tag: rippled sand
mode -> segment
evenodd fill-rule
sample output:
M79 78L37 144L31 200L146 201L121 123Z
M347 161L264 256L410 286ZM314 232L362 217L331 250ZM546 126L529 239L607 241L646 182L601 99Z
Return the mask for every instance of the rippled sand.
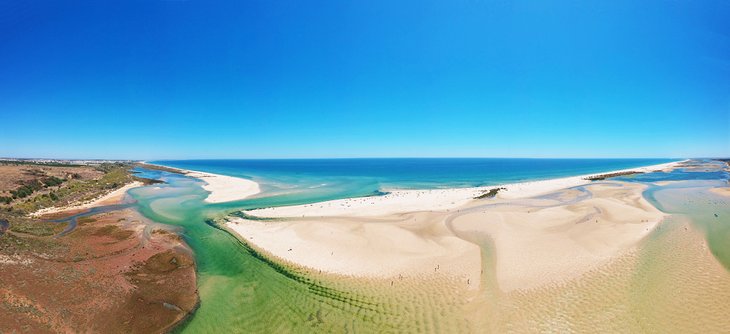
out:
M563 283L530 290L518 290L493 298L479 298L473 318L480 328L494 332L593 332L712 333L719 332L730 327L730 275L717 261L708 250L702 235L684 219L669 219L663 228L655 232L640 250L625 255L576 279Z
M555 234L579 245L597 245L608 235L602 232L594 235L584 233L592 225L605 232L631 223L629 233L642 233L628 247L610 248L610 255L569 275L547 271L527 288L507 287L500 280L500 268L504 267L499 240L490 230L454 229L464 240L479 246L478 281L465 282L463 277L435 274L431 265L417 274L371 277L367 278L324 273L318 270L284 263L240 243L231 235L201 223L202 217L195 208L185 209L187 202L178 194L178 203L149 199L145 205L162 220L186 215L186 232L200 257L200 282L201 308L184 330L193 333L203 332L348 333L354 332L475 333L571 332L650 333L718 333L730 328L730 219L730 198L710 192L722 181L671 181L661 183L613 186L604 181L600 187L573 188L515 204L508 211L520 206L541 207L547 218L564 209L575 219L544 228L545 235ZM624 206L643 206L652 204L670 216L656 226L641 214L625 222ZM610 203L586 195L595 190L621 197L621 201ZM453 217L457 226L460 211L441 214L440 219ZM415 216L398 217L406 229ZM534 215L532 208L516 217ZM427 235L445 232L434 227ZM535 246L526 239L523 248ZM548 237L539 247L550 246ZM582 218L593 217L592 224ZM516 228L533 228L528 224Z
M698 333L718 333L730 327L730 274L715 258L709 250L702 234L686 217L669 218L641 247L579 277L559 284L552 284L533 289L502 292L497 286L493 270L483 274L482 289L477 292L457 287L464 284L457 281L410 278L395 281L392 287L388 281L340 277L315 273L304 273L308 277L318 277L318 282L338 291L347 291L340 300L333 301L330 295L318 300L304 295L298 300L276 301L288 304L304 303L313 306L321 302L306 318L312 329L327 331L351 331L438 332L523 333L527 332ZM299 332L302 328L295 322L279 324L276 331ZM484 261L485 268L494 268L494 260L486 250ZM346 321L342 317L343 313L360 317Z
M711 251L711 236L723 232L716 227L729 223L708 214L715 211L730 216L728 199L710 192L716 181L668 181L655 185L651 198L666 212L660 213L640 195L648 188L640 183L604 182L557 192L527 200L472 206L440 217L453 227L458 236L481 247L481 280L467 284L458 276L420 274L396 279L349 277L298 267L303 277L316 277L318 284L348 296L333 302L330 295L323 295L321 309L307 316L314 328L330 331L464 332L522 333L526 332L715 333L730 328L730 273L718 259L718 252ZM277 329L283 331L300 331L295 323ZM358 320L344 321L342 313L359 315ZM312 300L302 297L303 305L316 305ZM673 214L657 224L668 212Z

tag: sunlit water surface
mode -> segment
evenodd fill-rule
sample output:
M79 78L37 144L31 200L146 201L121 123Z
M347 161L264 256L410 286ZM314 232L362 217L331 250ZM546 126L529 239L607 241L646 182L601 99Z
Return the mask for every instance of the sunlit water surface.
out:
M207 195L200 180L166 172L138 169L140 176L162 180L167 182L130 190L139 211L154 221L183 227L185 239L196 254L201 305L193 317L177 330L192 333L223 332L294 332L501 332L534 330L569 331L642 331L646 332L715 331L729 325L730 305L730 203L727 198L708 191L713 187L727 186L728 175L721 163L703 162L668 173L658 172L623 178L627 181L650 184L644 196L663 211L673 215L646 239L638 250L577 280L560 285L504 294L490 287L489 278L494 276L493 251L487 238L482 241L485 273L484 289L476 294L449 288L449 281L405 282L394 291L386 282L359 280L291 270L267 261L226 232L205 221L237 210L315 200L320 196L288 198L284 196L266 197L221 204L209 204L202 202ZM703 248L706 240L710 250Z

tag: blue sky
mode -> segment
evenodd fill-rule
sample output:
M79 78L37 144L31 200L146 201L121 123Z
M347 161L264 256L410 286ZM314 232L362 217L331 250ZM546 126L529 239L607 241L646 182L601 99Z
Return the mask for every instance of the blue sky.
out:
M0 156L149 159L212 158L450 156L501 157L669 157L730 156L730 3L723 1L454 1L191 1L0 1Z

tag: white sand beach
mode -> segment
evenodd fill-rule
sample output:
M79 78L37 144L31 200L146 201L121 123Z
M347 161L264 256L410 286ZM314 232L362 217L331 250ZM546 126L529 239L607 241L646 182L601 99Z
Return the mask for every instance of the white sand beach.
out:
M204 201L211 203L217 203L241 200L257 194L261 191L258 183L248 179L197 171L190 171L186 170L186 175L203 180L207 184L202 187L210 193Z
M382 278L421 277L435 274L461 277L465 283L470 279L474 288L478 287L481 261L479 246L456 237L441 221L440 217L425 213L413 213L383 221L337 218L272 222L254 221L235 218L226 225L251 245L281 260L316 270L350 276Z
M585 181L586 175L572 177L499 186L507 189L494 198L476 200L474 197L493 187L461 189L396 191L386 196L338 200L314 204L247 211L255 216L282 217L275 220L252 220L230 217L226 226L253 247L283 262L329 273L352 276L398 279L403 276L416 277L443 275L455 278L469 288L479 288L481 273L495 270L499 288L504 291L535 288L548 283L557 283L580 275L630 250L666 216L641 197L645 185L615 181ZM485 268L480 247L486 240L494 246L494 268ZM650 171L673 167L674 163L631 169L637 171Z
M480 187L422 190L395 190L383 196L378 196L342 199L304 205L277 207L246 211L249 215L261 217L314 217L337 216L376 216L392 214L400 212L454 210L468 203L484 192L494 188L506 188L498 193L497 197L504 199L515 199L535 196L558 190L590 183L586 178L604 174L626 172L630 171L643 172L666 169L684 161L599 173L536 181Z
M158 165L146 162L142 162L145 164L159 167L202 180L207 184L202 187L211 194L206 197L205 202L212 203L219 203L240 200L253 196L261 192L259 184L253 180L242 178L205 172Z
M571 190L554 192L560 200L528 200L518 204L508 201L454 216L451 222L454 231L468 239L470 235L481 234L489 236L494 245L496 265L495 271L499 287L504 291L535 288L549 282L564 282L608 262L612 259L633 249L636 244L653 230L666 215L642 198L642 193L646 186L634 183L608 181L584 186L590 196L574 201L574 197L581 196L581 192Z

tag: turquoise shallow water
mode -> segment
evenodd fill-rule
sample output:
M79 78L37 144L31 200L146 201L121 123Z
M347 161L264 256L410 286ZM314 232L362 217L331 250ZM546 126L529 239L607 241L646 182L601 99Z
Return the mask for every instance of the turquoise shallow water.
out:
M669 173L655 172L615 178L622 181L647 183L649 187L644 193L644 197L663 212L677 216L688 216L695 226L704 232L710 250L724 267L730 270L730 199L712 193L708 190L715 187L727 187L730 179L730 174L722 168L726 165L722 162L704 160L697 160L688 164L686 168L679 168ZM666 185L665 181L671 181Z
M394 189L426 189L483 186L594 173L651 165L675 161L671 159L519 159L485 158L394 158L390 159L290 159L268 160L200 160L150 161L153 163L173 167L247 178L257 181L262 186L262 193L259 197L267 197L266 203L270 205L297 204L351 197L367 196Z
M269 187L264 196L230 203L210 204L203 201L208 193L202 189L203 182L186 176L138 168L139 175L167 182L130 190L138 210L150 219L183 228L183 237L195 252L198 268L201 308L178 331L188 333L211 333L224 332L241 333L395 332L428 331L434 328L459 332L464 330L457 310L450 301L434 297L435 291L412 291L392 296L368 289L318 280L304 273L288 272L263 259L231 235L205 222L209 219L223 216L234 210L314 201L324 198L334 198L356 194L363 195L391 187L416 187L410 179L400 180L392 174L382 176L383 171L367 175L354 169L351 174L313 172L298 174L289 170L269 173L245 171L236 167L199 164L169 163L170 166L252 178ZM727 183L727 172L680 169L670 173L651 173L623 179L629 181L651 184L644 196L664 211L678 215L687 215L704 231L714 255L727 267L730 262L730 249L727 201L707 193L706 189ZM479 185L528 179L549 177L598 172L630 167L623 164L639 162L630 161L603 167L587 164L579 168L556 168L566 162L562 161L553 167L516 176L494 177L486 181L467 181L484 172L474 168L460 176L451 177L442 184L436 182L438 173L428 176L429 182L421 184L427 187L441 187L447 185ZM679 187L698 187L697 198L693 198L683 191L674 191ZM664 187L655 182L667 180L678 181ZM651 164L666 162L653 160L640 163ZM525 169L530 161L517 162ZM440 170L432 165L427 169L432 172ZM319 182L326 183L319 187L310 187ZM716 211L723 219L714 217ZM451 166L451 170L464 168ZM328 190L333 183L335 190Z

